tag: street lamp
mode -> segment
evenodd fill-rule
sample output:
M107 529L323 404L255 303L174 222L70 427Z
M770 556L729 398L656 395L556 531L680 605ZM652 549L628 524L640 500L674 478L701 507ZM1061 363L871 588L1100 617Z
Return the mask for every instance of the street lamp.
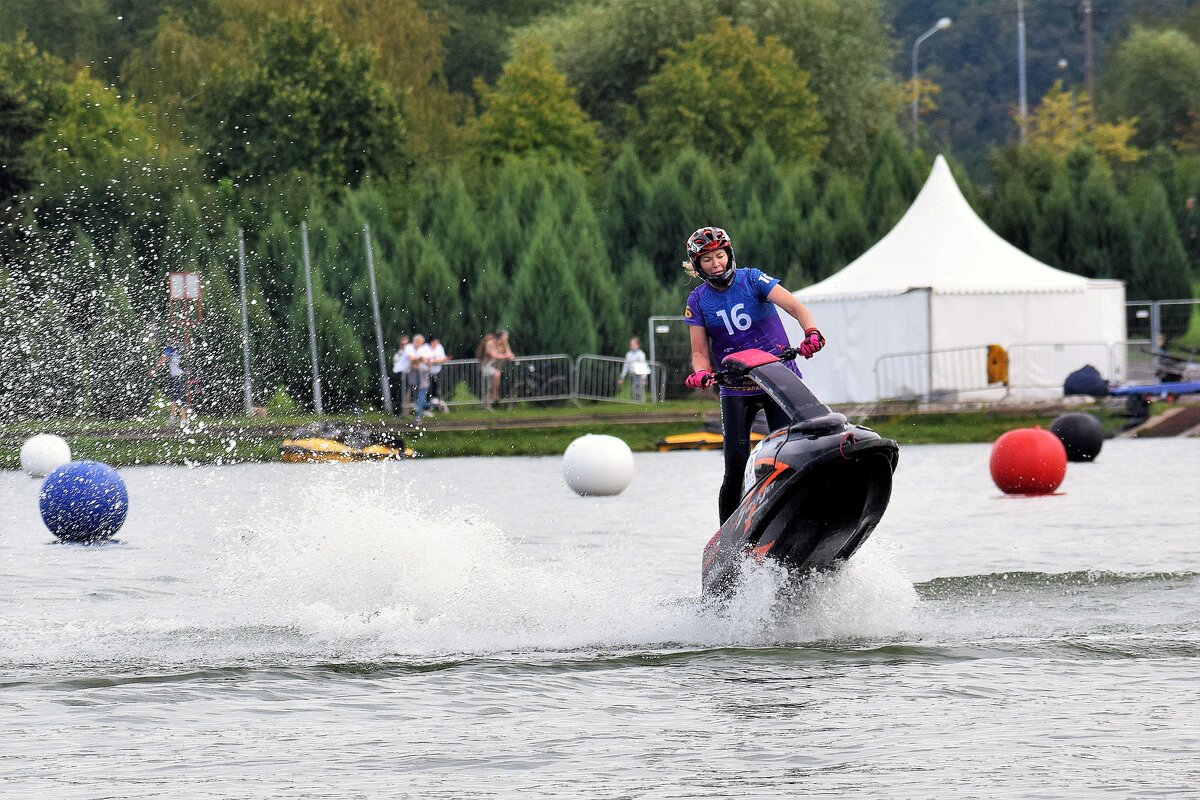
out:
M1028 114L1026 80L1025 24L1023 5L1022 0L1017 0L1018 18L1018 56L1019 126L1020 140L1021 144L1025 144L1027 139L1027 122Z
M917 143L918 127L919 121L918 117L919 97L920 93L917 81L918 73L918 64L917 55L920 44L935 33L951 26L952 20L948 17L943 17L936 22L934 26L917 38L913 45L912 56L912 76L914 96L912 103L913 143Z

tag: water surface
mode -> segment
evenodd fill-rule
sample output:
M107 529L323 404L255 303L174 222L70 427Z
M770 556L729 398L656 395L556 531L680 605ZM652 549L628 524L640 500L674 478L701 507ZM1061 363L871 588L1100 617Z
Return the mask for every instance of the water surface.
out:
M790 797L799 796L1144 797L1189 794L1200 781L1200 681L1200 441L1107 441L1097 463L1071 465L1059 496L1006 498L989 481L987 445L904 447L892 505L875 536L847 566L783 595L779 573L758 570L726 609L699 599L699 551L714 529L721 460L718 453L638 454L634 483L618 498L578 498L563 485L559 458L453 459L387 464L124 468L132 509L116 543L91 548L56 544L37 518L38 480L0 472L0 795L18 797L575 797Z

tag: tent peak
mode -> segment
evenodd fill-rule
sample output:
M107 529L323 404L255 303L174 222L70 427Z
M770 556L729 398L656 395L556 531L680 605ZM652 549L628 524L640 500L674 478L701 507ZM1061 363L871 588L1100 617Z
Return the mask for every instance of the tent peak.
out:
M825 280L800 291L801 296L825 296L868 293L901 293L916 287L931 287L934 293L972 293L1082 291L1088 286L1085 278L1045 265L1012 245L991 230L975 212L961 190L944 156L938 153L926 181L904 215L884 237L854 262Z

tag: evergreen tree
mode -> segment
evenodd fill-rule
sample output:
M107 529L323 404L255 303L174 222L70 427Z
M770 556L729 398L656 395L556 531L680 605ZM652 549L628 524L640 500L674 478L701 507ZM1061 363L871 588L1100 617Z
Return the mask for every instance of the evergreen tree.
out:
M870 237L867 225L860 211L860 204L850 180L842 173L833 173L826 184L822 199L822 207L828 217L834 224L836 234L834 248L828 255L829 262L836 271L860 256L869 247Z
M733 200L734 212L740 215L748 214L751 202L756 199L764 207L770 207L785 190L786 186L774 153L764 138L757 135L744 152L738 166L737 192Z
M1070 180L1070 187L1074 197L1078 198L1083 184L1096 168L1098 160L1093 150L1085 145L1077 145L1067 152L1065 162L1067 174Z
M812 170L806 163L794 164L786 173L787 185L790 191L790 200L795 204L797 212L803 217L807 217L812 211L820 205L821 196L814 179Z
M823 208L817 208L807 220L805 243L805 248L802 252L804 268L809 280L815 282L827 278L847 263L843 249L839 244L837 227ZM788 288L794 290L801 288L809 282L789 284Z
M509 159L504 162L495 181L491 201L491 215L493 219L501 213L502 207L507 205L515 212L519 224L526 229L531 228L535 222L540 209L541 197L547 187L541 166L531 159Z
M412 243L413 258L408 282L407 301L401 311L409 320L413 331L429 335L437 334L450 343L462 343L465 338L465 322L458 282L451 273L447 261L438 248L435 242L412 229L404 239Z
M514 275L520 259L526 248L527 242L526 231L530 229L520 221L516 207L505 201L492 204L486 233L487 241L487 254L486 263L495 266L502 275ZM481 274L480 281L486 280L485 276Z
M8 312L15 314L0 321L7 329L4 344L6 367L0 382L8 394L7 407L0 410L14 419L36 419L60 417L85 416L86 374L80 368L84 355L81 340L68 321L58 298L62 294L55 286L31 304L25 287L9 294Z
M623 297L623 305L627 312L632 331L644 331L649 318L658 313L662 287L648 258L638 250L631 252L625 263L625 267L620 286ZM680 313L680 309L674 309L670 313L675 316Z
M607 175L602 203L599 213L601 225L615 263L623 263L633 251L642 247L645 240L645 218L651 203L651 187L636 151L631 145L625 143Z
M467 300L466 287L477 279L482 264L485 243L475 204L468 192L460 171L456 165L451 165L445 172L433 211L432 219L428 230L447 262L450 274L460 282L462 299Z
M736 245L735 249L739 267L757 267L769 273L778 268L778 261L773 250L774 238L761 201L756 197L751 200L745 215L738 222L736 229Z
M1032 255L1047 264L1062 269L1075 270L1074 236L1073 231L1076 226L1076 207L1070 189L1070 178L1064 173L1059 173L1055 178L1050 190L1042 200L1041 210L1034 228L1032 243Z
M252 401L255 405L264 406L274 394L276 387L286 383L287 367L283 331L278 327L268 311L266 299L260 288L252 283L247 285L247 317L249 333L249 346L251 361Z
M219 261L219 255L215 254L200 265L205 309L204 322L193 331L190 352L185 354L190 363L183 365L193 382L190 401L196 409L204 413L226 415L237 413L242 410L244 372L241 347L240 299L226 277L226 269ZM226 261L236 259L236 254L227 247L224 254Z
M33 106L22 96L15 86L4 80L0 80L0 201L5 201L32 188L36 180L37 164L27 151L27 144L40 133L42 126Z
M501 328L509 328L514 324L505 317L511 285L504 269L495 255L489 254L485 258L479 272L479 277L471 289L470 315L465 324L465 334L464 351L474 353L474 346L485 333Z
M438 201L443 174L439 168L430 167L421 172L420 176L410 184L405 205L406 211L405 221L424 232L431 231L435 214L435 207Z
M1111 178L1104 168L1095 168L1080 187L1077 203L1076 223L1072 230L1072 245L1075 257L1073 270L1088 277L1103 278L1119 277L1126 274L1131 256L1133 233L1132 219L1124 202L1118 195Z
M792 198L792 190L785 184L782 190L766 209L767 230L771 241L772 260L769 265L772 273L784 279L785 286L790 289L807 284L809 271L806 265L806 249L807 227L805 220L806 214Z
M149 406L151 387L148 375L156 356L148 327L135 311L121 282L110 277L104 281L95 309L94 323L86 335L87 345L81 367L87 387L86 394L92 415L114 419L130 418L145 413Z
M557 209L561 226L567 226L574 215L578 210L585 207L592 213L592 208L586 184L582 174L576 167L564 164L554 164L545 169L545 182L547 195L541 200L550 202L552 208Z
M704 225L727 226L730 215L722 189L722 185L709 161L690 148L686 148L660 171L653 183L652 199L647 219L647 252L662 279L669 280L679 272L680 265L686 256L685 241L694 230ZM732 231L736 251L737 233Z
M871 197L878 191L877 183L882 172L890 171L892 181L906 209L919 192L921 185L919 175L914 168L914 163L902 136L894 125L887 125L875 135L867 171L864 192L866 203L872 203ZM881 206L886 202L874 201Z
M1034 233L1038 220L1038 212L1036 200L1019 173L1014 174L1004 184L989 215L991 227L995 232L1011 244L1027 253L1032 251Z
M1161 300L1187 298L1192 296L1187 257L1178 236L1168 203L1165 191L1156 181L1149 190L1139 221L1133 252L1132 274L1128 289L1129 299ZM1180 315L1164 315L1163 324L1164 332L1168 338L1180 335L1187 329L1190 314Z
M526 353L567 353L573 355L596 352L597 339L594 320L567 265L567 255L558 235L552 214L546 214L538 223L512 283L506 315Z
M863 203L863 213L872 241L876 241L888 233L902 217L908 207L893 171L893 164L885 159L869 176L869 182L864 192Z
M570 232L566 248L569 268L573 273L580 292L595 326L600 353L620 353L629 338L629 324L624 311L612 264L595 216L585 197L582 205L577 206L565 229Z
M294 298L295 283L294 278L298 269L303 269L300 232L298 225L294 225L278 210L268 216L266 224L246 244L248 252L253 252L256 258L248 258L247 271L247 281L259 286L264 295L269 312L282 330L285 326Z
M359 336L344 321L342 304L323 290L320 271L314 267L312 277L314 319L316 323L317 357L322 389L323 405L326 412L346 411L366 397L369 375L366 367L367 359ZM287 383L289 394L309 405L313 404L313 393L306 289L302 265L298 271L293 303L289 309L285 352L288 358Z

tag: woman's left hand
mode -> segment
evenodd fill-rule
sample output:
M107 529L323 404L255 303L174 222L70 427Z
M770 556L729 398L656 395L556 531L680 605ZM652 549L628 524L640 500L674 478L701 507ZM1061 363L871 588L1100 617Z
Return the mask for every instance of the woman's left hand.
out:
M815 328L809 328L805 330L805 338L798 348L801 355L807 359L812 357L823 348L826 342L819 330Z

